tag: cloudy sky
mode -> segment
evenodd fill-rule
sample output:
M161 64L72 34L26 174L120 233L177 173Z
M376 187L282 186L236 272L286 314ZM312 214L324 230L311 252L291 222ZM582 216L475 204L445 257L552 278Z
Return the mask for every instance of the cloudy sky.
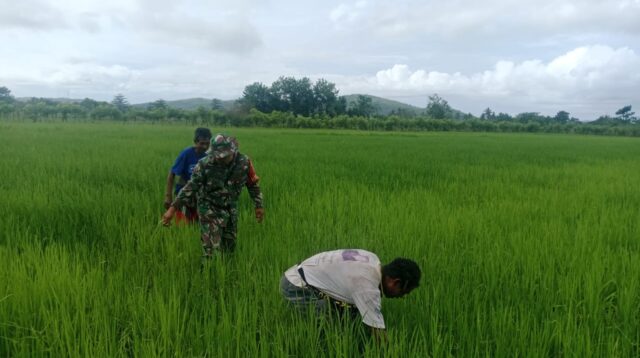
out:
M280 76L324 78L337 84L341 94L366 93L425 107L429 95L437 93L455 108L478 115L489 106L493 111L506 113L537 112L552 116L562 109L583 120L591 120L630 104L640 113L640 0L449 0L345 1L263 0L207 1L185 0L0 0L0 86L7 86L15 96L90 98L108 101L121 92L133 103L196 97L230 99L240 98L244 86L257 81L269 85Z

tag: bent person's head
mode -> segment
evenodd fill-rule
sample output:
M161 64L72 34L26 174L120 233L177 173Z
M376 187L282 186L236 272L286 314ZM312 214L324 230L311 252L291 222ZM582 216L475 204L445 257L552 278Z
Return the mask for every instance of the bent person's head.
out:
M195 130L194 137L194 146L197 153L203 153L207 151L209 147L210 143L211 136L212 136L211 132L208 128L204 128L200 127Z
M396 298L401 297L409 293L414 289L419 286L421 275L421 271L417 263L412 260L404 258L397 258L382 267L382 287L385 297Z

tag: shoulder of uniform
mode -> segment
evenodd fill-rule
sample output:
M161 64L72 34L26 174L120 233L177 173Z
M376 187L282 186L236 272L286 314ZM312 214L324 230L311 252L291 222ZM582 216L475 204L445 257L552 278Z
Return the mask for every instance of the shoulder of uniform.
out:
M202 169L206 169L211 167L214 163L208 155L198 160L197 168L198 167L200 167Z
M238 159L236 160L246 162L250 161L250 159L247 155L240 153L237 154Z

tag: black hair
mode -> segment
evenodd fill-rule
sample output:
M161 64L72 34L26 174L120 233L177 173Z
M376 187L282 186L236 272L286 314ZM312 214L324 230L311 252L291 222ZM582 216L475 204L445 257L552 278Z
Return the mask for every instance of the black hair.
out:
M205 139L209 140L212 136L211 131L207 128L200 127L195 130L194 137L194 142L196 142L200 140L201 139Z
M383 266L382 271L383 276L386 276L395 279L400 279L401 286L406 290L411 290L419 286L419 282L421 277L421 270L415 261L404 258L396 258L391 262Z

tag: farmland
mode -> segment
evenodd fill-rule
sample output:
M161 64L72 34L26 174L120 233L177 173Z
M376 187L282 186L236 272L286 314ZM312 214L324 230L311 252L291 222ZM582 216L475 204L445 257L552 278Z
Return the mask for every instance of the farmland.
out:
M351 131L225 128L225 132L238 136L241 151L253 158L265 197L266 217L262 225L255 222L247 192L241 197L238 248L232 256L217 257L201 271L199 234L196 227L159 227L166 173L179 151L191 143L193 127L179 125L22 123L0 123L0 356L329 356L351 356L358 352L356 333L344 327L330 326L321 331L313 318L291 315L277 291L280 277L286 268L317 252L340 248L363 248L376 253L384 263L399 255L417 260L423 271L421 286L404 299L382 301L390 341L386 355L415 357L534 356L640 356L640 142L635 138L529 134L356 132ZM364 355L381 353L375 344L365 343Z

